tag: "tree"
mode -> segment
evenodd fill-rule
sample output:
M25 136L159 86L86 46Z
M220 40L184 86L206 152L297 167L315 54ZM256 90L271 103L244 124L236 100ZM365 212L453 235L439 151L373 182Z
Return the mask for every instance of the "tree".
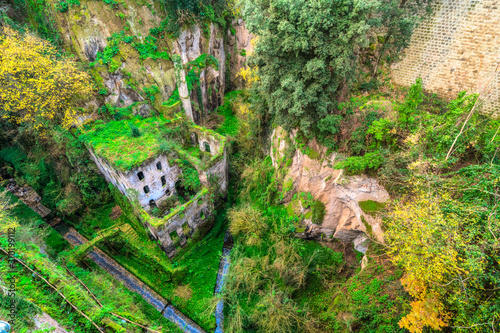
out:
M378 43L382 45L372 47L378 51L377 62L384 57L388 62L395 57L387 58L388 52L398 53L408 42L412 32L421 15L417 15L430 0L414 1L398 1L386 0L376 1L354 0L242 0L242 12L250 32L258 36L254 52L250 59L250 65L258 68L257 75L260 79L256 84L256 89L264 101L264 111L274 117L277 123L289 130L298 127L310 138L318 132L318 125L336 108L336 98L347 93L349 88L359 75L361 70L362 56L366 54L371 44Z
M463 327L483 325L491 319L491 325L500 316L497 292L494 287L499 281L497 273L499 260L497 235L500 231L498 220L498 213L496 204L491 210L485 209L484 205L478 206L469 202L456 200L448 193L428 189L420 191L410 200L397 203L387 220L386 242L390 247L388 252L394 262L404 268L405 274L401 281L405 289L415 299L411 303L411 311L399 322L400 326L408 329L413 333L421 333L426 326L436 330L452 324Z
M0 39L0 116L14 124L23 126L30 131L42 129L52 124L63 124L70 127L78 113L74 106L79 101L89 96L93 90L88 74L80 70L73 60L60 56L56 48L46 41L32 34L22 35L18 32L8 27L2 27Z

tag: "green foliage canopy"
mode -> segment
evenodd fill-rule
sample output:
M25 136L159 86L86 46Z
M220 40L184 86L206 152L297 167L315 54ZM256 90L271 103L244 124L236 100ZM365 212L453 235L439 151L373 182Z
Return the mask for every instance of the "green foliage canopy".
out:
M319 131L328 131L327 125L337 124L336 119L325 120L336 107L336 98L347 93L350 86L356 81L361 69L360 63L370 46L377 45L378 63L383 57L387 63L394 60L397 53L408 44L412 31L424 12L423 8L427 8L429 1L419 1L413 2L385 0L377 1L343 0L338 1L324 0L313 1L301 0L242 0L243 14L246 20L246 25L250 32L259 36L249 64L258 68L257 74L260 79L255 87L263 102L261 110L274 117L277 123L288 129L298 127L310 138ZM338 126L331 126L336 133Z

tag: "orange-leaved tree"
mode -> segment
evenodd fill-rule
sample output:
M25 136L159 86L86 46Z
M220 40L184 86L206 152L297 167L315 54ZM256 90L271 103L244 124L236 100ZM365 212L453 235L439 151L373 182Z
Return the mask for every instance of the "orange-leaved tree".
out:
M93 90L89 75L78 68L74 60L59 55L57 49L48 42L30 33L22 34L8 27L2 27L0 31L0 116L15 124L20 125L29 130L41 130L48 125L57 124L71 125L78 114L75 105L89 96Z

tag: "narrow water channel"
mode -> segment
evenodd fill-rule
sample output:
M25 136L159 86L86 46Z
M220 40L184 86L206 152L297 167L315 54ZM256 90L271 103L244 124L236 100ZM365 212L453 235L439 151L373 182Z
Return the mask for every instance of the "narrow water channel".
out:
M229 270L230 264L229 258L231 250L233 243L232 238L227 230L225 237L223 249L217 277L216 285L215 290L215 294L219 294L221 291L225 281L226 276ZM217 304L215 312L216 322L217 327L216 328L215 333L222 333L225 331L223 330L224 318L223 309L224 305L221 299Z
M146 285L126 270L115 261L99 249L95 248L88 255L94 262L114 277L120 281L130 290L141 295L143 299L153 306L162 313L164 317L176 324L179 328L185 332L194 333L201 333L205 331L193 321L179 311ZM62 236L75 247L88 241L74 229L69 227L68 232Z
M206 333L203 329L192 320L170 304L159 295L98 248L94 248L88 255L89 258L115 278L120 281L131 291L139 294L146 301L157 309L166 318L178 326L183 332L196 333ZM226 231L216 283L214 294L219 294L221 291L230 266L229 258L233 243L231 235ZM63 222L53 223L48 222L73 246L79 246L89 241L74 229ZM223 333L224 316L223 311L224 304L222 300L217 303L215 314L216 320L216 333ZM31 202L22 201L37 213L41 215L38 209L34 209ZM27 187L27 190L37 196L33 189ZM9 189L14 195L19 196L13 189ZM49 209L44 215L47 216L51 213Z

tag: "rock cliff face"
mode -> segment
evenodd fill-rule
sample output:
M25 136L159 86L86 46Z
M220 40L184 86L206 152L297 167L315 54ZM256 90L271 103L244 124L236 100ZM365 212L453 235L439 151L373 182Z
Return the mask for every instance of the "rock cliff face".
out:
M370 200L378 202L386 202L389 198L389 194L375 179L364 176L358 176L348 177L343 174L343 170L332 169L336 158L335 153L325 157L326 149L313 140L309 145L310 150L315 152L312 158L297 149L294 154L285 178L285 183L292 184L284 200L284 204L290 203L294 194L300 192L310 192L315 199L320 201L325 205L326 211L322 225L316 225L309 219L305 218L306 230L298 234L298 237L327 240L333 238L339 239L345 242L353 242L357 250L361 252L367 252L367 235L383 243L383 232L381 226L381 220L367 214L361 209L359 202ZM271 157L275 166L283 162L290 144L294 141L294 134L289 134L279 127L273 131Z
M172 39L150 34L160 27L166 16L159 3L150 0L110 2L82 0L79 5L71 5L65 14L54 9L52 15L66 48L74 52L83 62L94 63L92 72L105 103L118 107L127 107L133 103L146 101L159 113L170 111L164 104L179 87L182 105L196 122L200 122L204 115L214 110L221 104L228 84L235 88L241 86L241 81L236 78L237 73L245 63L246 57L243 49L251 51L250 36L242 20L234 21L231 29L224 31L216 24L212 23L202 29L199 25L182 27L178 38ZM194 61L203 54L214 57L218 62L217 66L208 66L200 70L195 84L190 84L188 92L186 64ZM182 72L176 73L174 58L177 54L181 58ZM98 61L103 52L109 57L106 62ZM93 103L90 111L95 111L99 103ZM57 8L57 1L51 0L53 8Z
M230 54L230 68L229 72L230 78L231 88L238 88L244 85L243 79L238 76L240 70L246 66L246 62L247 56L253 52L252 36L246 28L243 19L237 19L232 24L232 29L229 29L227 33L228 51Z

